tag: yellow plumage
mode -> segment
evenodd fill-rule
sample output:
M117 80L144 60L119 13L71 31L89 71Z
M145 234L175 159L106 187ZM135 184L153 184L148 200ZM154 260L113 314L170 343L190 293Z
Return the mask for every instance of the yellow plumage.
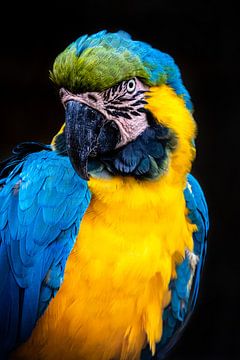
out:
M115 177L109 180L91 178L89 185L92 195L91 203L83 219L76 244L67 262L63 284L56 296L51 302L43 317L39 319L30 339L14 354L14 358L25 359L110 360L108 359L138 360L142 349L148 341L153 353L162 333L162 311L170 301L171 295L168 290L170 279L175 276L176 263L182 260L185 255L185 249L193 250L192 234L196 229L186 218L187 212L183 192L186 185L186 175L190 170L195 151L191 143L196 131L195 124L190 112L186 108L182 99L176 95L170 87L164 85L151 89L147 107L160 122L174 131L177 135L178 144L176 150L169 155L168 171L157 180L141 182L129 177Z

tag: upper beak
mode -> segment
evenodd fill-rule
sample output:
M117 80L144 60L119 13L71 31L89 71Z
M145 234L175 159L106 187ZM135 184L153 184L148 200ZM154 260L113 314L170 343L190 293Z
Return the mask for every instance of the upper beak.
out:
M107 120L101 113L85 104L75 100L71 100L66 102L65 112L66 110L66 128L65 126L67 151L73 166L79 175L85 180L89 180L88 167L88 161L89 157L95 157L99 154L110 151L115 149L120 139L120 133L117 125L112 121Z

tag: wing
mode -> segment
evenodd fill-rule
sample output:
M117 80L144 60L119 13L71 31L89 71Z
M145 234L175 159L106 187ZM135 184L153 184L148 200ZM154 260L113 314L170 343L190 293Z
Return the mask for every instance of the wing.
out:
M183 262L176 267L177 277L170 284L171 293L172 295L170 305L164 310L163 317L163 332L161 340L157 347L155 359L163 359L176 343L181 335L195 307L199 287L200 279L206 253L207 245L206 239L209 226L208 209L204 195L198 182L190 173L188 177L187 187L184 191L186 205L189 211L188 216L192 223L197 224L198 231L193 234L194 246L193 253L186 252L186 256ZM148 347L142 353L141 360L146 360L152 358Z
M16 155L0 167L1 175L6 177L0 180L0 353L5 354L29 337L39 317L44 311L52 298L58 290L63 280L65 265L78 233L81 220L90 201L90 193L87 186L87 182L81 179L73 169L68 158L56 154L46 148L42 151L30 154L21 159Z

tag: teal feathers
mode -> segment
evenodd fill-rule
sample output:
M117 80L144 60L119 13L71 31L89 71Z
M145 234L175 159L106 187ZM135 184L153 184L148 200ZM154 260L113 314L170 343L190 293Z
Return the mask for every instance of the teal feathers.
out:
M180 72L172 57L167 54L153 48L149 44L139 41L132 40L130 35L122 31L115 33L107 33L105 30L90 36L83 35L65 49L55 60L50 77L59 87L65 87L73 92L102 91L122 81L135 77L139 77L147 86L158 86L162 84L167 84L172 87L179 96L183 97L187 106L191 111L192 107L189 94L182 82Z
M5 310L0 312L0 357L28 338L32 331L38 318L44 311L52 298L58 290L63 280L65 265L70 252L75 242L81 220L90 201L90 194L86 181L82 180L74 171L68 158L59 156L44 145L42 151L22 156L25 148L20 146L18 151L8 160L4 162L4 167L0 169L4 176L0 181L0 308ZM34 151L34 144L30 144L31 151ZM36 152L42 147L35 145Z

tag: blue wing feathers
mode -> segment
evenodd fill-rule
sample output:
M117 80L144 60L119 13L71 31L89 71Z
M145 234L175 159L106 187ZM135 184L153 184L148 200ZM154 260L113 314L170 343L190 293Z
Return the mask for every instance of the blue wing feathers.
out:
M7 256L7 251L6 246L2 246L0 253L0 297L1 299L3 295L4 297L4 289L6 288L7 284L8 274L10 269L10 265ZM0 317L1 315L1 310L0 312Z
M1 168L1 173L8 176L0 181L0 315L0 353L7 353L15 346L28 338L38 318L42 314L62 283L67 259L76 239L82 217L90 201L90 193L87 186L87 182L81 179L73 169L67 157L61 157L47 148L43 151L27 154L21 161L15 156L11 164L5 163L7 168Z

